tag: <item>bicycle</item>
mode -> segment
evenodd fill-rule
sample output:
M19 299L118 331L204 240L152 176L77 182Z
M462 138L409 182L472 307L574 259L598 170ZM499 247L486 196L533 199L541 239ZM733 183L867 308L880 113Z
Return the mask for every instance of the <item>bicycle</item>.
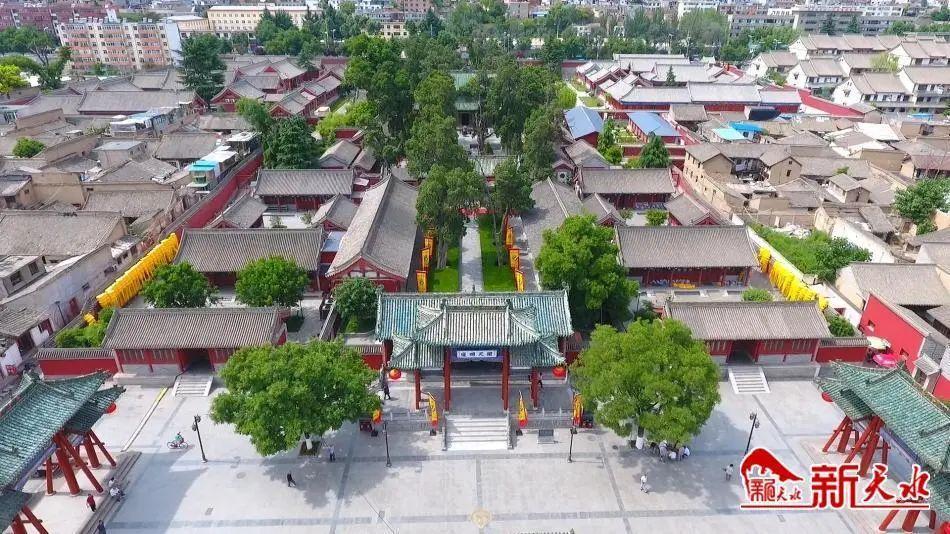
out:
M168 448L173 449L185 449L190 448L191 444L185 441L178 442L174 441L170 441L166 443Z

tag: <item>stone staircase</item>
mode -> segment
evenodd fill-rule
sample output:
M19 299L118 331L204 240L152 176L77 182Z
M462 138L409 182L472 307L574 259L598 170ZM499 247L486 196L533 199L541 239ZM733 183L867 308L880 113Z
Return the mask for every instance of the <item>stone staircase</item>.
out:
M770 389L762 367L757 365L745 365L743 366L732 366L728 368L728 375L734 391L737 394L755 394L770 393Z
M107 482L110 476L114 477L119 487L127 490L128 475L142 453L135 451L131 451L120 454L117 458L117 467L107 475L97 475L105 491L96 511L77 532L77 534L95 534L98 521L102 520L105 524L116 514L122 502L109 497Z
M208 374L184 373L176 380L173 392L174 396L183 397L208 396L213 385L214 375Z
M507 417L493 418L462 416L451 415L446 417L448 450L456 451L508 450L508 430L509 421Z

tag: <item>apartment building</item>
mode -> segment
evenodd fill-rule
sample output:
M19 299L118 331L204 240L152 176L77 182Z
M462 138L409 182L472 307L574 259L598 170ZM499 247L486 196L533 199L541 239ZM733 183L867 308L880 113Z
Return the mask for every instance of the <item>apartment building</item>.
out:
M406 28L404 21L384 21L380 23L380 28L379 35L386 39L401 38L405 38L409 36L409 32Z
M401 11L413 13L425 13L433 7L431 0L397 0L396 5Z
M781 26L791 26L795 20L788 10L770 9L766 12L742 13L737 13L728 15L731 37L736 38L744 31L752 31L761 28Z
M857 20L862 34L867 34L871 35L883 33L895 21L902 20L903 6L897 5L809 5L797 5L791 8L792 20L792 27L800 31L804 34L819 33L829 17L834 24L836 33L846 33L853 19Z
M914 106L911 91L906 87L897 74L880 72L865 72L851 77L834 90L833 99L835 103L848 106L860 103L869 104L884 112L911 112Z
M302 27L303 21L307 14L312 11L308 6L300 5L256 4L258 5L224 5L212 6L207 12L207 16L211 30L220 37L229 37L234 34L243 33L247 34L253 33L263 14L265 9L271 13L287 13L297 27Z
M29 4L17 3L11 3L0 5L0 30L30 26L53 33L57 25L77 19L105 18L107 16L106 9L101 5L94 3L79 3L59 2L49 4L33 3Z
M796 66L790 69L786 78L788 84L801 89L808 89L812 91L831 90L838 86L844 79L845 74L836 58L829 57L827 58L818 58L800 61Z
M60 23L56 28L56 32L63 45L71 47L72 53L71 63L74 70L82 72L89 71L98 63L126 72L146 68L170 65L172 61L167 38L165 23L151 21L127 22L97 19Z
M686 14L693 11L710 10L717 10L722 2L719 0L680 0L677 4L677 14L678 18L682 18Z

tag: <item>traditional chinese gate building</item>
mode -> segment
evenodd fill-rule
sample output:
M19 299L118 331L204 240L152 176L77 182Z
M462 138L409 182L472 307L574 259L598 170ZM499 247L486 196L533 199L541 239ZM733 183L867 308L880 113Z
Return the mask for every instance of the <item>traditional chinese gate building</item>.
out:
M426 372L441 372L444 382L444 410L451 410L451 381L453 364L469 362L492 362L498 364L501 381L502 409L509 409L509 377L512 369L528 369L531 375L531 399L536 407L539 401L538 378L540 370L564 364L565 339L573 333L566 291L511 293L380 293L377 314L376 338L383 341L384 360L389 367L414 372L415 400L417 410L421 399L421 373Z
M26 534L28 524L41 534L48 532L28 506L29 494L21 491L25 483L41 466L46 468L46 494L54 494L53 483L54 466L62 475L72 496L80 493L75 467L81 471L97 491L103 493L103 488L90 469L100 467L99 452L112 466L117 464L91 428L125 390L120 386L99 390L109 375L100 372L67 379L45 381L30 373L26 373L10 399L0 407L0 528L11 527L13 534ZM86 451L86 459L80 455L80 450Z
M819 379L819 387L846 414L823 448L826 453L835 445L837 452L848 454L844 462L859 461L859 474L866 475L878 451L882 451L882 463L887 463L887 451L893 446L901 446L913 460L929 473L930 508L929 527L934 530L940 521L945 529L950 526L950 410L937 399L920 387L901 364L895 369L870 368L833 361L834 378ZM921 510L907 510L902 525L902 531L913 531ZM899 511L891 510L878 527L885 532ZM896 438L892 444L885 441L886 435Z

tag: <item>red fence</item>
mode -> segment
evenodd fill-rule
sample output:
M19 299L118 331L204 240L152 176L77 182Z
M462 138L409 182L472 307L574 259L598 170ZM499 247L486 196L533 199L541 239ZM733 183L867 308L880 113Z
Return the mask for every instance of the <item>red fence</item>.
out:
M239 189L247 186L252 180L262 163L262 155L258 153L247 160L229 174L209 196L203 199L194 207L194 211L168 233L175 232L180 237L185 228L203 228L225 208L230 200Z

